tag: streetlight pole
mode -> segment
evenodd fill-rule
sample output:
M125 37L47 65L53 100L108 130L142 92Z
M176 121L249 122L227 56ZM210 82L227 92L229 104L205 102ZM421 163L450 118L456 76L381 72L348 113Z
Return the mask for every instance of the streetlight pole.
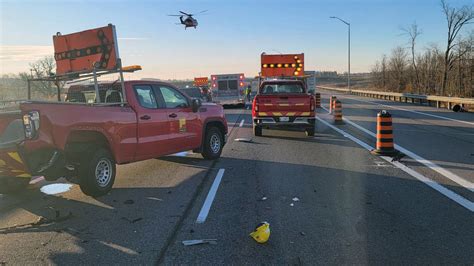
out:
M350 80L350 46L350 35L351 37L350 30L350 23L345 21L339 17L331 16L330 18L334 19L338 19L339 20L348 26L348 78L347 85L349 93L351 93Z

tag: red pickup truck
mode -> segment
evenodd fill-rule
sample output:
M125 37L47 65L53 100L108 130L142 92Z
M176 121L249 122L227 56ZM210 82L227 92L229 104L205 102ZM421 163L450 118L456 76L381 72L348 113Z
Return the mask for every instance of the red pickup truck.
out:
M0 115L0 183L0 193L7 193L10 189L25 186L31 175L43 176L48 180L54 180L60 177L78 177L81 190L87 195L100 196L109 192L113 185L116 173L116 164L124 164L189 150L201 153L204 158L209 159L219 158L226 140L228 130L223 107L210 103L203 103L196 99L191 99L170 84L153 81L125 81L124 85L127 102L123 101L122 90L114 84L101 84L99 91L100 103L96 104L94 86L76 85L69 89L65 102L25 102L20 105L21 112Z
M314 136L315 128L315 104L314 97L308 93L304 82L300 80L291 80L277 79L275 80L266 80L261 83L258 91L252 106L253 128L255 136L262 136L262 128L271 129L300 128L305 130L307 136Z

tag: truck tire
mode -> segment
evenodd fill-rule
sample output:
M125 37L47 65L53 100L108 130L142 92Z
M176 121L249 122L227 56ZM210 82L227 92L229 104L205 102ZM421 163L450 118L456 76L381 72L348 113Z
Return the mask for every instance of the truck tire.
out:
M87 195L94 197L102 196L110 192L114 183L116 174L116 166L114 158L108 150L103 148L98 148L89 156L84 156L86 157L81 163L79 167L79 182L82 192Z
M204 141L202 155L205 159L212 160L219 158L222 152L224 141L222 133L217 127L212 127L207 130Z
M262 130L261 126L253 125L253 130L254 136L262 136Z
M315 135L315 131L314 127L310 127L312 128L308 128L305 130L306 136L313 136Z
M10 194L18 192L25 189L28 185L30 181L30 178L20 177L4 177L0 178L0 194Z

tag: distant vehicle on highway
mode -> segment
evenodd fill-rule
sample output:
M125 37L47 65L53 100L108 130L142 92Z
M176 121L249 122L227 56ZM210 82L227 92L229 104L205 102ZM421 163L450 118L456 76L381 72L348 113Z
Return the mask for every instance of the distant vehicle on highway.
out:
M207 88L193 87L189 87L187 88L183 88L179 90L185 93L185 94L191 98L196 99L198 99L204 102L212 102L212 98Z
M308 93L303 73L304 58L304 54L276 55L270 55L262 54L261 59L261 80L260 85L252 105L253 129L255 136L262 136L262 129L274 129L297 128L304 129L308 136L314 136L315 130L315 101L313 96Z
M243 73L237 74L227 74L211 75L211 93L213 101L220 104L225 105L244 105L245 99L244 91L246 87L245 81L245 77Z

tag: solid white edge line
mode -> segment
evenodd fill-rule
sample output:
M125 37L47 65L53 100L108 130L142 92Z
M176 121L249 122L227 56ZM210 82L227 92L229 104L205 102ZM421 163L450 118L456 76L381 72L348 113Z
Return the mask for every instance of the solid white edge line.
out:
M474 192L474 183L471 182L461 177L450 171L445 169L438 165L414 153L399 145L395 144L395 148L406 155L410 157L434 171L469 190L469 191ZM343 120L349 124L353 126L367 134L375 138L376 138L376 134L359 125L344 117Z
M214 199L221 181L225 171L225 169L219 169L219 170L209 191L204 203L196 220L196 223L204 223L206 220L208 215Z
M392 164L406 173L417 179L440 193L472 212L474 212L474 203L450 190L447 188L426 177L412 169L398 162L392 162L390 157L380 156L383 159ZM350 139L369 151L374 148L360 140L356 138L350 134L334 126L320 118L316 116L316 119L337 132L346 137Z
M242 127L245 121L245 119L242 119L239 125L239 127Z

